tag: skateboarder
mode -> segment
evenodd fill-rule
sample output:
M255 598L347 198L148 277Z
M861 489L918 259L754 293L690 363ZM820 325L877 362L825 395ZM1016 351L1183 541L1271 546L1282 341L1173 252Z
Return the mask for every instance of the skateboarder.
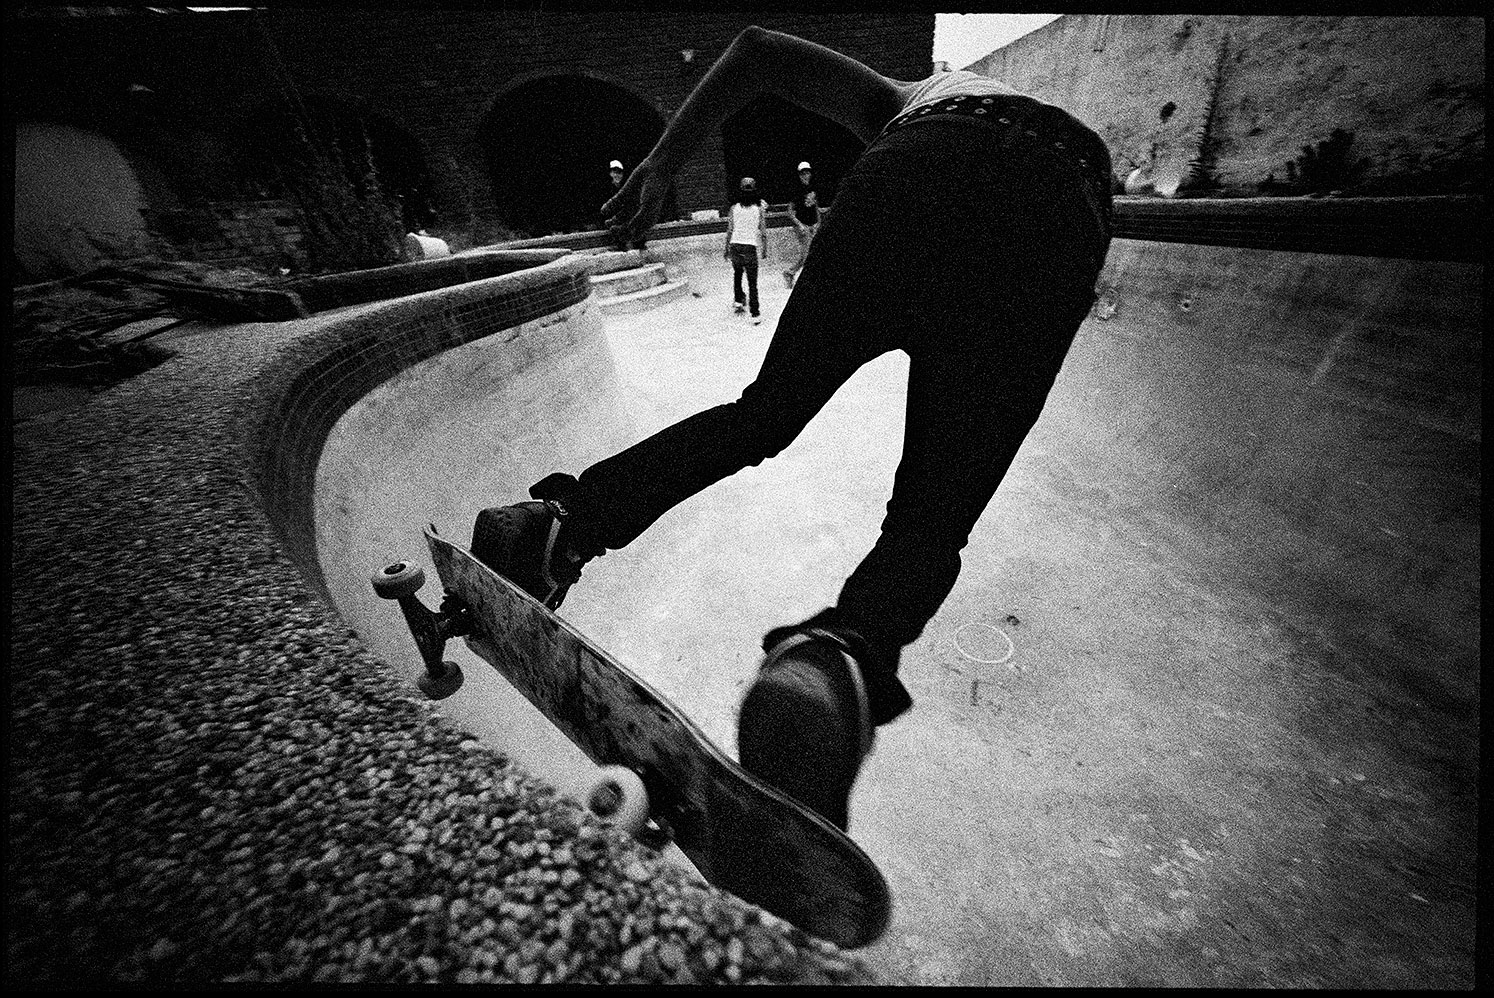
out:
M1110 238L1110 158L1103 141L1066 113L971 72L942 72L916 83L888 79L849 57L789 35L753 27L744 30L691 93L651 152L605 209L630 231L644 232L657 221L671 178L701 141L758 95L774 95L839 123L869 144L842 184L776 328L759 374L737 400L693 415L574 476L555 472L530 488L534 501L484 510L476 518L473 553L541 599L557 606L588 560L629 543L666 511L711 484L782 451L859 366L899 348L911 358L903 451L878 541L842 587L834 606L766 634L760 671L742 704L737 725L742 765L845 828L850 791L877 727L902 714L913 702L897 675L901 649L918 636L954 585L967 537L1036 420L1075 333L1089 311Z

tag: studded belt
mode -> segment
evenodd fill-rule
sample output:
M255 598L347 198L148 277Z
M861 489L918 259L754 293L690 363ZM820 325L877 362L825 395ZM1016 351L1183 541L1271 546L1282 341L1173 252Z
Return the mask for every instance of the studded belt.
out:
M1103 141L1084 125L1060 109L1021 95L961 95L942 99L910 109L894 118L884 127L879 138L914 122L948 116L970 117L1009 133L1012 142L1028 148L1043 149L1078 168L1108 213L1111 178L1109 152Z

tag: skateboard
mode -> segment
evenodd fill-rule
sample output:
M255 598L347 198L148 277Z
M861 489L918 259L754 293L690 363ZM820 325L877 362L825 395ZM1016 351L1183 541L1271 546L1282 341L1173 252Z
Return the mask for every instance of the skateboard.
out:
M451 695L462 683L460 666L441 657L446 641L459 636L603 769L582 799L593 813L656 848L672 839L709 882L845 949L863 946L884 933L892 913L888 884L872 860L847 835L823 818L737 766L661 693L537 600L431 528L423 532L445 595L439 611L427 609L416 594L426 579L421 568L399 561L375 573L372 582L379 596L398 601L427 668L418 685L432 699Z

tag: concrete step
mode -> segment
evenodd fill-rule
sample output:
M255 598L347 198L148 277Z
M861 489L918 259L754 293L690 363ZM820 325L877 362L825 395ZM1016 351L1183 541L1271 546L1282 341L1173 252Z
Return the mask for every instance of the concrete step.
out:
M629 293L608 297L598 297L598 304L604 313L626 313L643 311L676 299L688 293L689 287L688 280L667 282Z
M591 286L598 295L605 297L614 297L639 291L667 283L664 264L655 263L629 269L603 273L592 273Z

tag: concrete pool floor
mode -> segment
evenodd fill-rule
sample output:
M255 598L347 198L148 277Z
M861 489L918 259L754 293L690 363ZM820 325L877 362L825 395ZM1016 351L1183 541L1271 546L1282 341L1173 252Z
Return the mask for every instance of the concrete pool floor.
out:
M902 661L916 708L881 732L852 799L851 833L888 875L897 909L888 935L862 952L890 984L1470 987L1473 981L1479 685L1479 267L1117 241L1096 315L1082 329L1044 415L972 536L955 591ZM770 266L762 273L763 325L730 313L730 272L715 254L693 263L693 295L644 313L605 316L581 305L520 371L495 379L479 342L446 353L376 390L334 428L318 473L318 538L325 578L343 614L380 657L415 675L413 647L396 614L367 590L370 571L401 557L427 563L418 530L428 520L464 543L478 508L518 500L542 474L580 469L689 413L734 398L755 373L787 294ZM874 540L900 450L907 363L898 353L864 367L784 453L681 504L632 545L591 564L561 613L670 696L732 756L735 706L757 663L762 632L825 606ZM541 776L565 785L587 764L470 656L467 689L443 706Z

